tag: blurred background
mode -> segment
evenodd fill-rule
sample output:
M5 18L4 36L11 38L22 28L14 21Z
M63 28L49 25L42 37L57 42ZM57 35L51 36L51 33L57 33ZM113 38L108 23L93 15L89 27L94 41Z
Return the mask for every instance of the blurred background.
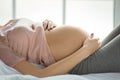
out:
M3 25L11 19L22 18L27 18L32 20L36 22L41 22L46 19L52 20L55 23L59 26L62 25L72 25L76 27L80 27L84 29L89 33L93 33L92 32L96 34L96 36L99 36L102 41L108 33L115 27L119 25L120 21L120 0L0 0L0 25Z

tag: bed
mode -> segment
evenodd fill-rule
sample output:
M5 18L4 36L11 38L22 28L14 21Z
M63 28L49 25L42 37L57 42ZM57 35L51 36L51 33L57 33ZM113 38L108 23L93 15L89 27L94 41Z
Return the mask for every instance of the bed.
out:
M38 78L31 75L23 75L19 73L19 72L14 69L10 67L5 64L0 59L0 80L120 80L120 73L104 73L94 74L80 75L73 75L69 74L56 76L42 78Z

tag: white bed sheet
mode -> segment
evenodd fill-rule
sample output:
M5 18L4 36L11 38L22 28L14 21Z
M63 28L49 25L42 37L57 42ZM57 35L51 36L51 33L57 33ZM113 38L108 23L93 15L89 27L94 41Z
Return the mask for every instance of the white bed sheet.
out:
M83 75L79 76L81 75L77 76L79 75L69 75L71 74L63 75L55 76L43 78L39 78L29 75L23 75L19 73L19 72L12 68L6 65L0 60L0 80L120 80L120 73L105 73L95 74Z

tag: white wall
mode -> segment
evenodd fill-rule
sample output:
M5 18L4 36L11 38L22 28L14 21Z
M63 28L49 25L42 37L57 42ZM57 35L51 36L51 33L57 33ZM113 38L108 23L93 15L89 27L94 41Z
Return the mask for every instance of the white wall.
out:
M113 28L113 0L67 0L66 4L67 6L66 11L67 9L66 14L66 24L73 25L80 27L81 27L86 30L88 31L86 32L93 33L97 36L100 37L101 42L109 33L110 33Z
M62 23L62 0L16 0L16 18L20 18L23 17L28 18L34 21L40 22L46 19L49 19L53 21L57 24L61 25Z
M114 0L114 12L115 10L114 15L114 25L115 27L119 25L120 25L120 0Z
M94 33L102 39L113 29L113 0L66 0L66 5L65 20L66 24L77 26L81 27L88 31L89 33L93 32ZM62 24L64 18L63 17L63 6L62 1L64 0L16 0L16 13L15 17L18 18L24 17L29 18L34 21L40 21L46 19L46 18L52 20L57 24ZM12 8L13 8L12 1L14 0L0 0L0 25L5 23L10 19L13 17L13 13ZM120 18L120 7L118 2L120 2L119 0L114 0L117 2L114 4L117 4L115 10L115 24L116 26L119 22L120 20L119 16Z
M0 25L2 25L6 23L6 22L12 18L12 0L0 0Z

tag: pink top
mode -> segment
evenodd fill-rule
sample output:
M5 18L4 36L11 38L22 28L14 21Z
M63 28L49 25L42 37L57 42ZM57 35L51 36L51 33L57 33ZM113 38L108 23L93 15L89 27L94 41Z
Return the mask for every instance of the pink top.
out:
M34 29L30 26L34 23L29 20L25 19L19 19L17 20L12 21L7 23L9 24L6 24L4 28L0 31L2 36L4 36L4 43L5 43L14 51L16 55L24 57L25 59L33 63L42 64L40 65L47 66L55 62L55 60L52 55L47 43L44 30L42 26L41 28L41 24L40 26L39 24L35 26L35 29Z

